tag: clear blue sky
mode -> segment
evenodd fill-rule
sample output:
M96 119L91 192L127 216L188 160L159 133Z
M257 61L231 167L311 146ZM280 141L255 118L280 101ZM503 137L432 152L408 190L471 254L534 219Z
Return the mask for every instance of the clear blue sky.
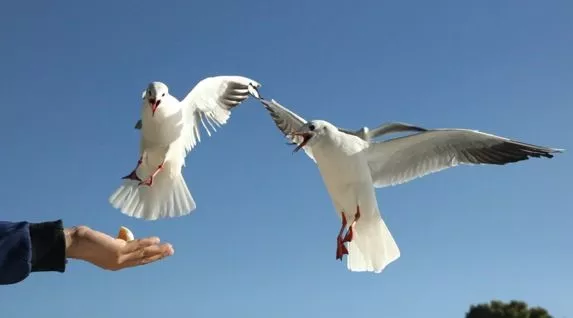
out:
M0 130L2 149L1 219L39 221L62 218L68 226L83 224L114 234L121 224L130 227L137 236L157 235L175 246L175 255L163 262L122 272L105 272L80 262L70 262L66 273L34 274L22 284L0 288L3 317L33 317L48 312L62 317L377 317L462 317L471 303L517 298L549 308L557 317L573 317L573 221L570 152L549 160L533 160L503 167L458 167L399 186L377 190L381 211L403 254L380 275L348 272L335 258L335 238L340 225L316 167L304 154L294 155L260 104L250 100L234 112L228 124L190 153L184 173L198 207L189 217L152 222L128 218L110 206L106 200L137 160L138 134L133 128L140 111L140 94L148 82L159 79L169 85L174 96L183 97L202 77L238 73L263 82L262 92L308 118L322 118L351 129L397 120L432 128L455 127L479 129L528 142L567 149L573 148L573 136L569 126L573 117L573 4L569 1L393 1L217 1L7 1L0 12L2 126Z

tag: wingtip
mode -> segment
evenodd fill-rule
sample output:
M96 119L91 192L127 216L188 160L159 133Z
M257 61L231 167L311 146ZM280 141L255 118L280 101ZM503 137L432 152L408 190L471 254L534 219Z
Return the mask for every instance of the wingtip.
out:
M562 153L566 150L564 149L553 148L549 148L539 154L541 156L550 159L554 158L554 154Z
M269 109L274 102L275 101L271 99L270 101L262 97L260 98L259 99L259 100L265 107Z
M280 105L275 99L271 99L269 100L265 99L261 99L265 105Z
M261 85L259 83L255 82L251 82L248 86L248 91L250 95L259 100L263 99L262 98L262 96L260 93L258 89Z
M243 77L244 78L248 81L250 87L251 86L252 86L258 89L259 88L263 85L262 84L255 80L251 78Z

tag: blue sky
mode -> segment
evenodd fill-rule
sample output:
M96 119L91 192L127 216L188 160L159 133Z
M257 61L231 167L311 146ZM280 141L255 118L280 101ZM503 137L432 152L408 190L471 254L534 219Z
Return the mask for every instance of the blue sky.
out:
M138 133L132 128L139 115L141 90L153 79L168 83L174 96L183 97L202 77L238 73L261 81L263 93L308 118L323 118L347 128L371 127L386 121L404 121L430 128L447 127L473 128L536 144L573 149L573 136L569 127L573 113L573 4L569 1L273 1L143 1L10 1L3 4L0 16L2 122L0 126L2 219L40 221L62 218L67 226L83 224L114 234L121 224L130 227L137 236L157 235L174 245L176 254L163 262L120 272L105 272L83 263L71 261L65 274L49 273L35 274L21 284L0 288L3 317L30 317L51 311L63 317L318 317L462 317L470 304L494 299L520 299L546 307L557 317L573 317L573 253L570 153L548 160L533 160L503 167L459 167L377 192L380 209L403 254L381 274L351 273L335 259L335 238L340 225L315 165L303 154L294 155L261 106L252 100L237 108L228 124L188 155L184 176L199 207L191 216L153 222L130 219L108 205L107 198L137 161Z

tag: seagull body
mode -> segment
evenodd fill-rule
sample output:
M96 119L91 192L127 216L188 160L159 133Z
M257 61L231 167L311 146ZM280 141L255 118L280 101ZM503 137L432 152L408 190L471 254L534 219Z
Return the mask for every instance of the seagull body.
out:
M187 95L182 101L169 94L167 84L152 81L142 95L141 120L137 122L136 128L141 129L139 159L136 168L124 178L123 184L110 196L110 203L127 215L148 220L169 217L178 217L188 214L195 209L196 205L183 177L182 172L186 156L200 141L199 125L203 125L210 137L211 133L205 122L216 132L216 127L225 124L229 118L231 109L239 105L261 85L255 81L241 76L218 76L202 79Z
M528 144L473 130L463 129L420 129L418 133L379 142L371 142L367 134L364 138L357 134L339 128L323 120L308 121L273 100L269 101L259 98L282 133L294 143L298 145L295 150L303 149L316 163L335 208L341 218L342 224L337 240L336 258L341 260L343 255L347 254L347 268L352 271L365 271L379 273L389 264L399 258L400 252L379 211L374 189L407 182L422 176L462 164L492 164L499 165L526 160L532 157L543 157L552 158L553 154L562 150ZM346 236L342 237L343 230L347 230Z
M319 170L334 206L342 222L341 228L337 240L336 259L342 259L343 254L348 254L348 268L354 271L369 271L380 272L389 264L400 257L400 252L390 232L382 219L373 187L373 181L369 171L368 164L364 151L369 146L368 142L356 136L343 133L330 123L322 121L312 121L310 125L316 133L312 138L314 142L311 148ZM348 230L346 236L342 237L344 230ZM348 242L347 248L343 245Z

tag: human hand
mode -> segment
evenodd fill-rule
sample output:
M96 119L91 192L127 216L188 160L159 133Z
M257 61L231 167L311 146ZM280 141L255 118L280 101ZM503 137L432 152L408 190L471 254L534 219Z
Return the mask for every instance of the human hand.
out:
M164 258L173 255L174 251L170 244L159 244L161 240L157 237L151 237L135 240L129 240L133 238L130 231L121 229L117 239L108 235L85 226L81 226L73 228L64 230L66 238L66 257L84 260L104 269L114 271L126 268L147 264Z

